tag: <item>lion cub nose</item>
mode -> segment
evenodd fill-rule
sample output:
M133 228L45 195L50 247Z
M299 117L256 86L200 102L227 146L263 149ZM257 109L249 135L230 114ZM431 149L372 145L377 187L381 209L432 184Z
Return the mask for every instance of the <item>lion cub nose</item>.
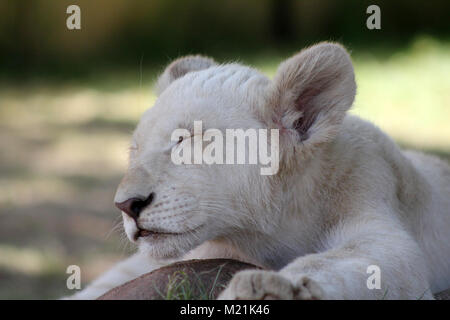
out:
M154 198L154 194L153 192L145 199L135 198L131 198L123 202L118 203L118 202L115 203L116 207L127 214L129 216L135 220L138 218L143 209L149 205L150 205Z

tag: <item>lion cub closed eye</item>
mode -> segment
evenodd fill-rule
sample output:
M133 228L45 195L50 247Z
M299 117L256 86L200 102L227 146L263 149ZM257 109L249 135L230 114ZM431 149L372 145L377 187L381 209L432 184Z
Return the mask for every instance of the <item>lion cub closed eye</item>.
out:
M220 297L226 299L406 299L433 298L432 293L450 287L450 167L443 161L417 152L403 151L387 136L371 123L347 114L354 100L356 89L353 65L344 47L334 43L321 43L305 49L282 63L273 79L268 78L256 70L236 63L218 64L212 59L200 56L189 56L175 60L167 67L158 80L158 100L142 117L132 137L134 148L130 151L129 167L117 191L115 202L122 211L126 235L139 246L139 253L121 263L98 279L73 298L95 298L110 288L175 260L197 258L235 258L265 267L269 271L253 270L237 273ZM258 166L238 164L174 164L170 159L171 135L176 128L189 129L195 121L202 121L204 129L279 129L279 169L275 175L261 175ZM374 266L380 271L380 282L374 287L368 285L368 268Z

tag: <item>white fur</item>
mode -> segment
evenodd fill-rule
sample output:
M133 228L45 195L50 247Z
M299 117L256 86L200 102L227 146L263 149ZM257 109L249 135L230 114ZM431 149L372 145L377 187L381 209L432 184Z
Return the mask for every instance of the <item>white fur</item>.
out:
M240 259L269 268L275 271L246 271L235 276L220 298L367 299L432 299L432 293L450 287L450 170L448 165L438 159L418 153L401 151L391 139L370 123L346 114L353 101L356 89L351 61L344 48L336 44L323 43L304 50L281 65L273 82L254 69L237 64L216 65L212 60L197 56L176 60L164 72L159 82L160 95L154 106L145 113L134 133L129 168L118 189L115 201L121 202L133 197L146 197L151 191L156 194L155 201L141 213L138 222L141 228L181 233L163 240L138 239L139 253L100 278L75 298L92 298L124 281L177 259L224 257ZM261 176L256 165L204 165L176 166L170 161L171 133L178 128L190 128L195 120L202 120L204 128L275 128L280 129L280 170L276 176ZM366 285L368 265L378 265L381 269L381 289L369 290ZM137 229L134 221L124 214L125 229L131 241ZM123 276L123 269L128 269L127 276Z

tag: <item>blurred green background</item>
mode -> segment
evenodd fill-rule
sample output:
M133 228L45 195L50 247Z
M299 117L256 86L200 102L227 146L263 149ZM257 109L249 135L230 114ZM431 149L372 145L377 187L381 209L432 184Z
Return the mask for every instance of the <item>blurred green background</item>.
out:
M115 189L126 167L128 139L141 114L155 99L152 87L157 74L170 60L184 54L199 53L213 56L219 61L238 61L251 64L272 77L279 62L306 46L322 40L340 41L352 52L358 85L357 98L352 112L374 122L405 147L426 150L450 160L450 4L449 0L413 1L249 0L208 1L142 0L0 0L0 298L55 298L72 293L66 287L66 266L73 264L81 266L83 283L88 282L112 264L128 255L133 249L123 237L119 212L112 206ZM81 30L67 30L66 7L76 3L81 9ZM372 3L381 7L381 30L368 30L366 9Z

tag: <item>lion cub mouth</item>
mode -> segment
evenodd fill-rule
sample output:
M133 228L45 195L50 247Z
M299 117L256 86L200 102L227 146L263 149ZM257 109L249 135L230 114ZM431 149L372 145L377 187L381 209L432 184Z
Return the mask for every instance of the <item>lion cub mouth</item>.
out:
M138 228L138 230L134 235L134 239L136 242L139 238L143 238L155 240L159 240L165 238L177 236L181 236L185 235L189 233L193 233L197 232L204 227L204 223L192 229L189 229L183 232L170 232L158 230L151 230L140 228Z
M146 238L150 237L154 239L157 239L168 236L180 235L180 233L174 233L157 231L155 230L140 229L135 233L134 237L136 241L139 238Z

